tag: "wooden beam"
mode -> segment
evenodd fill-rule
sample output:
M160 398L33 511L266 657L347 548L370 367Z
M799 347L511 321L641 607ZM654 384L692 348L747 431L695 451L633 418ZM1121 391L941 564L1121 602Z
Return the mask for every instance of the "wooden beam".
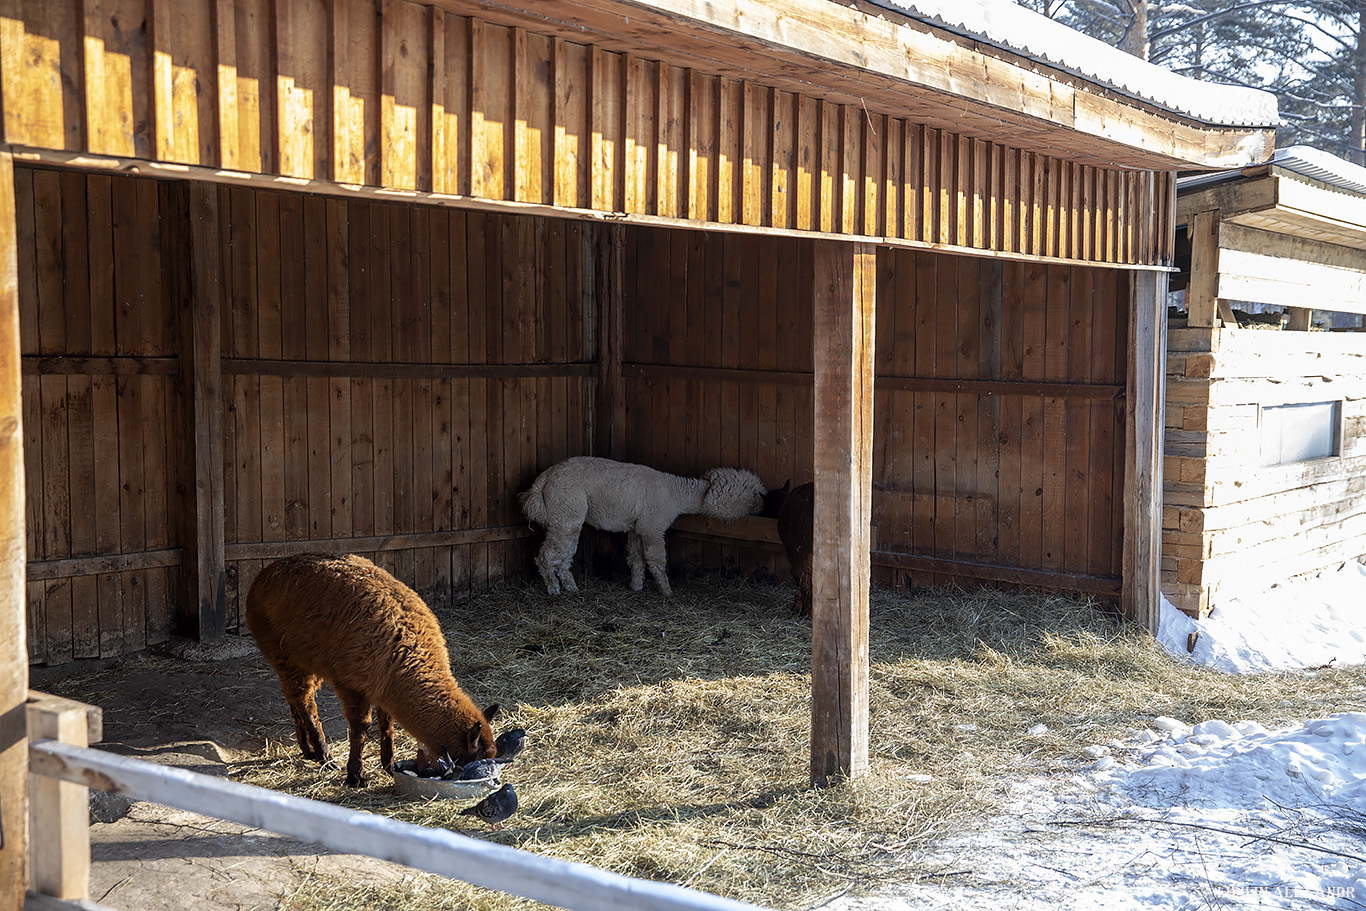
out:
M1156 633L1160 617L1160 574L1162 483L1162 453L1165 401L1166 325L1163 284L1154 273L1130 273L1131 313L1129 332L1128 394L1126 400L1125 493L1121 607L1123 614Z
M25 616L25 523L18 280L17 237L13 160L9 153L0 153L0 810L5 837L0 844L0 911L17 911L22 907L28 880L25 852L28 840L27 807L28 752L25 705L28 691L28 663Z
M189 392L187 436L192 487L184 507L190 526L183 537L184 569L180 576L185 587L180 603L182 627L199 641L222 637L227 625L222 427L221 301L218 187L209 184L193 183L187 185L189 256L189 299L182 304L182 314L187 317L183 341L184 388Z
M151 177L160 180L204 181L228 186L314 194L332 198L382 202L403 202L501 214L579 220L597 224L693 229L699 228L697 222L686 218L556 206L474 196L403 190L318 179L306 179L197 166L160 163L125 157L111 157L38 148L16 148L13 152L16 162L99 173ZM964 255L990 255L996 258L1026 262L1041 262L1093 266L1093 261L1006 251L984 251L952 244L885 236L858 239L880 245ZM850 240L846 235L825 231L812 231L712 221L705 224L707 231L767 237L794 237L817 240ZM1164 263L1152 264L1126 264L1126 270L1149 269L1166 273L1172 270ZM822 205L823 211L834 203L828 198Z
M814 246L813 319L815 483L813 585L811 772L812 785L825 786L842 777L858 777L868 771L868 607L873 418L874 314L876 278L876 249L874 245L816 242Z

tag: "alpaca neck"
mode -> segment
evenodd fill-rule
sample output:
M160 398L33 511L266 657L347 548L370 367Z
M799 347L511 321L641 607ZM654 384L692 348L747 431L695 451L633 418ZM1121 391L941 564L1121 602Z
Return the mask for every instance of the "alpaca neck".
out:
M448 746L453 753L457 751L465 733L474 720L465 718L466 712L461 711L462 703L469 701L453 677L428 677L416 685L391 692L385 708L393 719L418 742L431 747Z
M707 488L707 482L701 479L674 476L671 482L674 501L680 508L680 514L698 514L702 512L703 504L703 498Z

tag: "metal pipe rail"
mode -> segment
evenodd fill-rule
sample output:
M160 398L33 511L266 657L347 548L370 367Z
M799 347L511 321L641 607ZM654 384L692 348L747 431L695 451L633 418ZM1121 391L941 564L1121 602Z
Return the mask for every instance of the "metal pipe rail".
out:
M636 879L579 863L560 860L438 829L429 828L254 786L74 745L43 737L29 742L31 773L252 826L338 851L367 855L574 911L765 911L761 907L670 884Z

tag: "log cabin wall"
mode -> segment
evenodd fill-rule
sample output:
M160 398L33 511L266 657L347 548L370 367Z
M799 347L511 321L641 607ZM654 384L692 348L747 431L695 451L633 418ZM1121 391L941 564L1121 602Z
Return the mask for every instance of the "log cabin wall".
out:
M872 562L881 583L1018 582L1116 597L1120 587L1125 434L1124 399L1127 365L1128 283L1118 271L1058 264L1044 265L884 248L878 254L873 514L878 536ZM750 467L771 486L812 479L811 244L795 239L641 229L628 232L625 257L628 271L621 332L624 429L617 456L693 476L716 464ZM725 548L677 534L669 552L675 564L717 565L719 561L787 576L786 559L775 546L758 544ZM741 300L753 316L740 320Z
M1360 333L1282 331L1224 328L1173 328L1170 332L1163 503L1161 588L1172 604L1193 616L1202 616L1239 595L1254 594L1286 579L1366 558L1366 346ZM1268 406L1321 402L1339 404L1338 454L1280 464L1263 464L1262 409Z
M514 499L542 466L590 448L595 327L584 306L592 275L587 224L393 203L335 200L289 192L217 188L222 286L222 421L228 629L238 627L242 597L262 562L305 549L350 550L368 554L437 602L530 570L534 542ZM194 484L183 451L187 412L180 326L189 305L178 297L186 262L172 230L178 183L20 167L17 174L29 541L29 639L32 661L46 663L123 653L166 641L175 629L186 489Z
M1181 188L1177 208L1190 247L1189 274L1174 276L1174 291L1185 285L1186 318L1174 315L1169 332L1160 586L1175 607L1199 617L1241 595L1253 595L1272 584L1366 557L1366 336L1357 331L1309 331L1323 312L1366 313L1366 195L1295 171L1293 153L1277 163L1189 182ZM1285 307L1285 329L1254 329L1237 326L1233 309L1249 302ZM1307 405L1326 421L1300 423L1285 431L1270 408ZM1310 450L1274 445L1290 440L1320 442ZM1317 175L1331 178L1331 166Z

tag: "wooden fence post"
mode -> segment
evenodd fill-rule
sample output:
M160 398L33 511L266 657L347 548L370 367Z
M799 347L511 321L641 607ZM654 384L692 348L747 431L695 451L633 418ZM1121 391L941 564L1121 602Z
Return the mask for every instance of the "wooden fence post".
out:
M826 786L835 777L857 777L868 770L868 608L872 462L876 248L872 245L817 240L814 244L813 314L815 482L813 526L813 574L811 779L814 786Z
M30 888L37 893L65 899L85 899L89 897L90 864L89 789L85 786L37 774L29 775ZM27 702L27 720L30 740L45 738L83 747L92 739L101 740L101 717L99 709L69 700L33 693Z

